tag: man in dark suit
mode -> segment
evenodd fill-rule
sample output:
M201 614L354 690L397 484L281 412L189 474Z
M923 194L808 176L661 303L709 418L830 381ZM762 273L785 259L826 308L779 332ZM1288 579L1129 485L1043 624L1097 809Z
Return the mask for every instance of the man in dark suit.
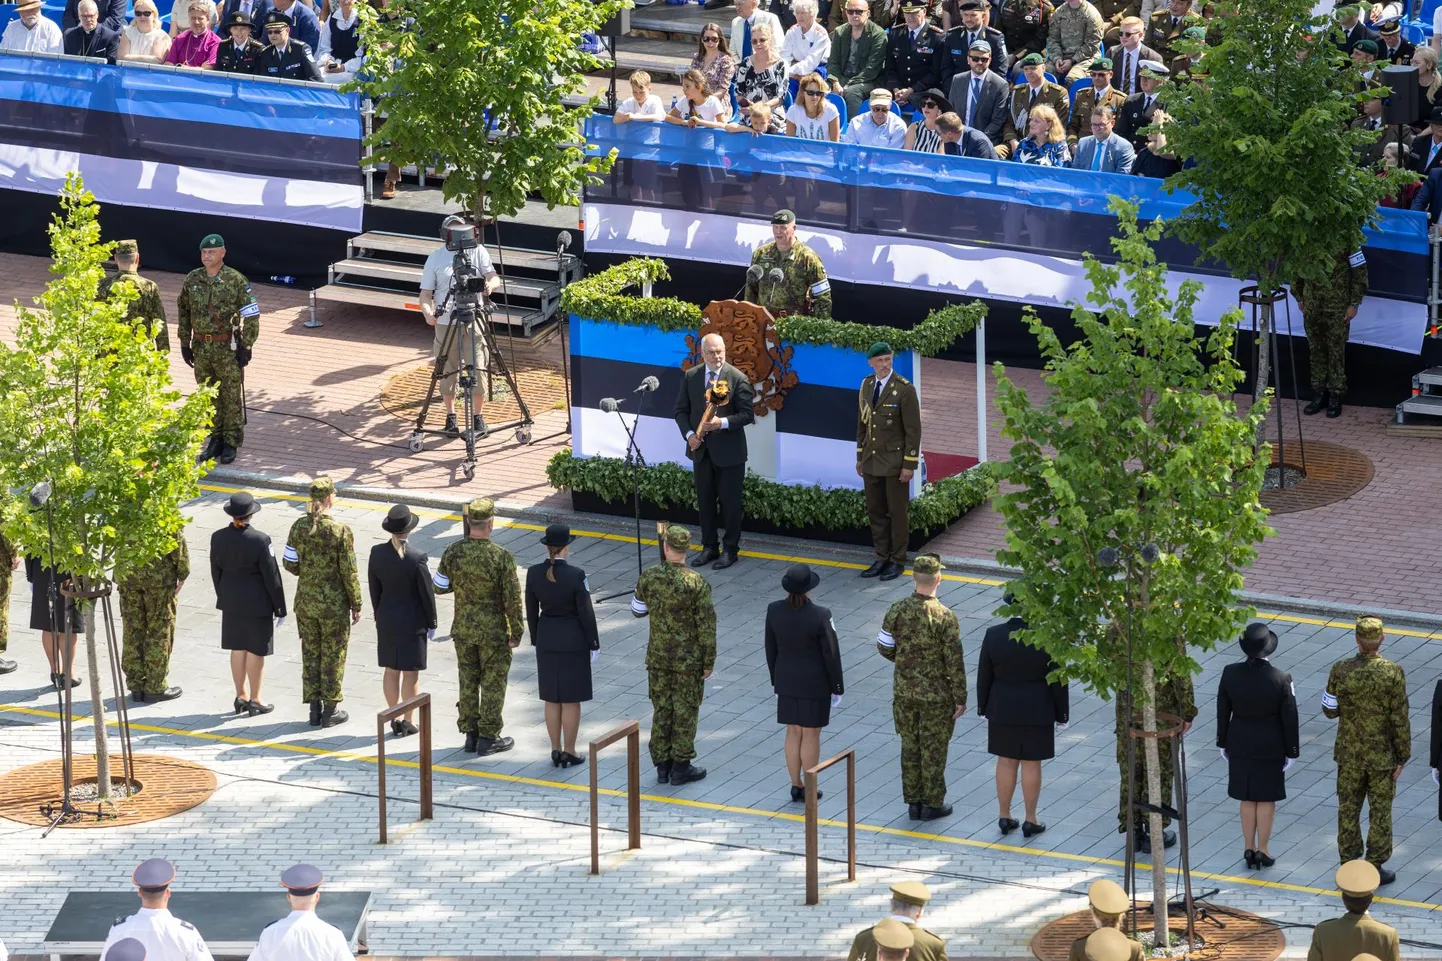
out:
M1434 690L1431 708L1431 719L1429 763L1432 769L1431 774L1435 785L1442 786L1442 680L1439 680ZM1439 820L1442 820L1442 792L1439 792Z
M674 419L686 440L688 457L692 460L704 550L690 563L695 568L711 562L714 570L723 570L737 562L742 514L742 491L747 455L745 427L754 422L754 392L746 375L725 361L726 345L720 334L710 333L701 340L702 362L686 372L674 407ZM709 393L718 382L726 386L712 394L716 403L711 421L702 424ZM721 526L725 527L725 543L718 540L718 501Z
M1009 89L1004 79L989 68L991 55L989 45L983 40L972 45L969 55L970 72L963 74L957 74L952 81L949 97L958 115L962 117L967 126L981 131L995 146L1003 142L1002 136L1007 115Z
M1156 90L1165 80L1170 71L1163 63L1147 61L1143 63L1138 75L1139 92L1131 96L1124 102L1118 115L1115 133L1132 143L1138 151L1146 145L1146 136L1140 132L1153 123L1157 112L1165 109L1165 103L1156 95Z
M963 74L969 70L968 56L972 45L979 41L987 42L991 49L990 69L1005 79L1011 64L1005 38L999 30L985 25L983 17L983 0L961 0L959 5L962 23L945 34L940 60L942 82L941 90L949 90L954 75Z
M1434 107L1431 112L1428 133L1415 137L1407 155L1406 167L1426 177L1442 163L1442 107Z
M78 7L79 24L66 30L63 36L63 51L66 55L105 59L112 64L116 62L120 33L100 22L98 6L94 0L80 0Z
M893 93L896 103L904 105L911 103L913 94L937 86L940 78L939 57L945 36L938 27L926 22L926 5L915 0L907 0L901 8L906 22L888 31L885 65L882 84Z
M1416 46L1401 35L1400 20L1392 19L1381 24L1378 29L1379 43L1379 58L1394 64L1409 65Z
M99 8L99 22L119 35L126 25L127 0L94 0ZM67 0L62 13L61 29L66 32L80 24L79 5L82 0Z
M1141 42L1147 28L1140 17L1126 17L1121 23L1119 42L1106 50L1106 57L1113 62L1115 70L1113 81L1117 88L1129 96L1139 91L1139 72L1142 62L1161 62L1163 58L1155 51Z
M1379 35L1376 31L1369 29L1359 19L1359 7L1355 5L1338 9L1338 23L1343 31L1343 35L1338 42L1338 47L1349 56L1356 44L1363 40L1379 41Z
M221 637L222 648L230 653L231 671L235 689L234 710L254 715L272 712L275 705L262 703L260 690L265 657L272 653L274 632L286 618L287 607L279 571L269 535L250 527L250 518L261 509L251 493L242 491L233 495L223 509L233 521L213 534L210 545L210 564L217 609L222 612Z
M217 24L214 31L224 39L231 36L227 25L227 17L236 12L245 12L256 29L260 29L272 8L271 0L224 0L217 7Z

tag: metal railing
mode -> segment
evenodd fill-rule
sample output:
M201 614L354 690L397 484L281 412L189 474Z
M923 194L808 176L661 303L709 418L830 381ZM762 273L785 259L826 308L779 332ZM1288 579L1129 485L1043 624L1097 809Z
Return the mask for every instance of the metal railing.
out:
M842 760L846 760L847 832L847 881L856 881L856 838L855 753L853 748L848 749L810 768L805 771L805 842L806 874L806 905L819 904L818 775Z
M377 759L379 810L379 843L387 844L387 816L385 727L387 723L414 709L419 709L420 715L419 734L420 814L417 820L433 820L431 695L427 693L421 693L377 714Z
M589 744L590 791L591 863L590 874L599 874L599 827L598 758L601 750L623 738L627 741L627 809L628 841L626 850L639 850L641 846L639 781L640 777L639 721L629 721Z

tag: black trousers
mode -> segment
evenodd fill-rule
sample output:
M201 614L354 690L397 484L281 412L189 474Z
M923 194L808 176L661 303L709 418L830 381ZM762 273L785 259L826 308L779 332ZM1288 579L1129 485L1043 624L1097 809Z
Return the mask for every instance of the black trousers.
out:
M703 548L719 548L731 554L738 552L742 517L742 488L745 471L745 463L724 467L717 467L708 455L696 457L693 469L697 495ZM725 529L725 540L718 542L718 501L720 525Z

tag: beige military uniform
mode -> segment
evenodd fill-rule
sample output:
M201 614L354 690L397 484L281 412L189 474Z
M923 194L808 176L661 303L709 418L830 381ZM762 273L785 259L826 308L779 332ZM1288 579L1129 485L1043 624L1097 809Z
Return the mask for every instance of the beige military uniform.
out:
M1021 140L1028 136L1028 121L1030 109L1036 105L1047 105L1055 110L1063 127L1067 125L1070 113L1070 100L1066 88L1059 84L1045 80L1034 97L1028 83L1022 82L1012 87L1008 109L1002 135L1004 141Z
M895 916L891 919L900 922L911 929L914 939L907 961L946 961L945 942L934 934L918 926L908 918ZM877 947L873 927L861 931L855 938L848 956L848 961L877 961Z
M875 374L868 375L862 383L858 397L857 461L862 477L871 532L878 559L905 564L909 535L908 516L909 486L899 478L902 470L917 470L919 465L921 433L919 399L914 385L894 370L877 396Z
M1085 88L1078 91L1067 125L1067 142L1074 155L1080 138L1091 135L1090 124L1091 113L1094 106L1107 106L1112 108L1114 121L1127 97L1114 86L1109 86L1107 91L1098 104L1095 89Z

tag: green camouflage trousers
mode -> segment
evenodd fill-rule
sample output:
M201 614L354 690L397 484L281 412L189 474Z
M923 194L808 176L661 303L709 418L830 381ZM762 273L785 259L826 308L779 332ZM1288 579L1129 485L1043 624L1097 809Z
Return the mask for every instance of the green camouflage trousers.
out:
M1395 790L1391 767L1377 770L1348 765L1339 765L1336 778L1338 851L1342 862L1364 858L1363 839L1361 831L1361 812L1364 800L1368 802L1369 820L1365 857L1373 865L1382 866L1392 855L1392 806Z
M695 738L699 720L699 711L704 695L704 684L701 673L648 670L648 695L653 707L653 720L649 743L650 755L655 766L668 762L689 762L696 757Z
M893 712L895 728L901 742L901 769L903 798L907 804L920 803L931 806L942 806L945 802L946 791L945 772L950 742L955 728L954 705L903 701L893 697Z
M176 595L168 591L132 591L120 590L119 603L122 622L122 667L128 689L133 692L158 693L167 689L168 667L174 639L176 608Z
M244 437L244 424L241 369L236 362L234 353L227 343L203 343L196 343L194 350L195 358L194 372L197 383L218 383L218 391L215 401L212 431L233 447L240 448Z
M1171 806L1173 793L1174 769L1170 739L1158 737L1157 742L1160 764L1162 803ZM1127 821L1127 759L1125 737L1117 737L1117 761L1119 772L1118 833L1125 833ZM1148 799L1145 751L1145 740L1138 737L1135 741L1135 766L1133 790L1135 800L1145 803ZM1147 830L1150 818L1145 811L1137 811L1134 825L1139 830ZM1171 825L1171 819L1163 815L1163 826Z
M492 643L480 644L455 640L454 644L457 657L459 676L458 729L463 734L474 732L481 737L492 739L499 738L503 725L502 715L513 652L509 645Z
M1342 313L1329 311L1319 318L1313 310L1303 317L1308 346L1312 387L1315 392L1326 391L1342 394L1346 388L1345 363L1345 350L1350 328Z
M343 699L342 688L348 645L350 626L349 613L336 617L296 617L297 628L301 641L302 679L302 700L307 703L320 700L327 706L337 704Z

